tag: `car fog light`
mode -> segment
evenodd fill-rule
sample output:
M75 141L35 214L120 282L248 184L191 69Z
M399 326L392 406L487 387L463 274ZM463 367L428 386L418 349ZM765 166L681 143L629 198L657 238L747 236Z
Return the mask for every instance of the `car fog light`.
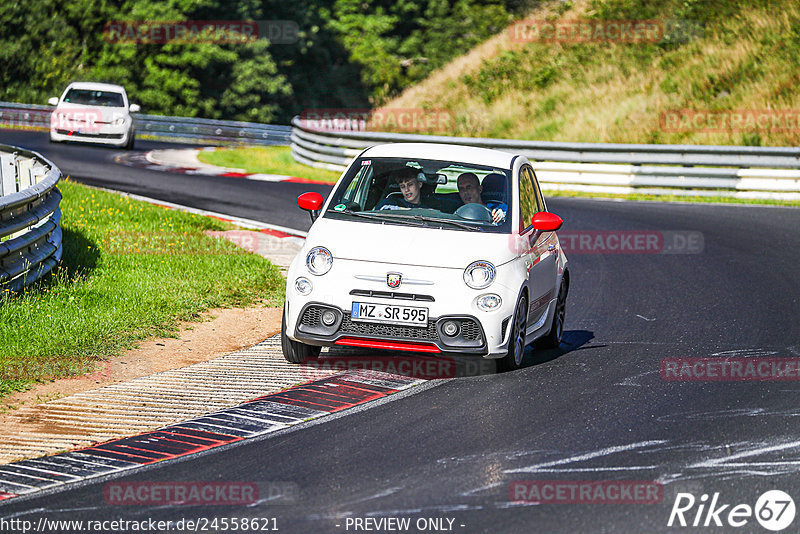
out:
M481 295L477 300L477 304L480 309L484 311L491 311L496 309L500 307L502 303L501 296L494 294Z
M295 284L295 290L300 294L304 296L310 294L313 288L311 282L305 278L301 277L296 279Z
M447 321L442 325L442 330L445 335L449 337L453 337L457 335L459 331L459 325L454 321Z
M335 323L336 319L336 315L332 310L327 310L323 312L321 319L324 325L330 327Z

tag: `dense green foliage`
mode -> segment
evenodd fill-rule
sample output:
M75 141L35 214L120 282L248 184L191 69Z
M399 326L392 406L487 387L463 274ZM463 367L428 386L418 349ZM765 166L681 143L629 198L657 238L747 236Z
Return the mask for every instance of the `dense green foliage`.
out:
M106 81L125 85L132 99L148 113L261 121L283 121L307 108L364 107L378 104L491 35L503 30L512 17L525 11L534 0L324 0L320 2L263 0L140 0L31 0L5 2L0 14L0 100L41 103L60 93L68 82L76 80ZM240 20L296 22L300 37L291 44L270 43L264 39L239 43L170 43L154 44L109 42L103 30L110 21Z

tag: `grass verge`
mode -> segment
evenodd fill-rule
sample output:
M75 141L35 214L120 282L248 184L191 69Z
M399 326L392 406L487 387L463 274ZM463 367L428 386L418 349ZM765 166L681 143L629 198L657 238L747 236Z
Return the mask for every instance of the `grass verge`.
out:
M295 176L307 179L330 183L336 182L342 173L308 166L296 162L292 156L290 148L281 146L273 146L271 147L248 147L219 149L212 151L199 151L198 158L201 162L224 167L240 168L252 173L262 173Z
M61 205L64 248L63 263L48 281L38 284L18 296L4 291L0 299L0 397L28 388L34 382L94 372L99 360L106 359L146 338L175 336L179 321L199 319L201 312L217 307L245 306L262 301L277 305L283 300L284 281L277 268L262 257L249 253L231 243L206 236L203 231L232 229L232 225L213 219L163 208L66 181L59 185L63 195Z

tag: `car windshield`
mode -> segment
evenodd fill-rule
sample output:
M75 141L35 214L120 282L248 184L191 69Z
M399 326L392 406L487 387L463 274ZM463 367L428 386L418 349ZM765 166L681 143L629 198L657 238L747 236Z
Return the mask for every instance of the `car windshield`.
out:
M401 224L466 231L478 231L502 233L510 231L510 170L452 161L393 158L358 158L333 193L324 217L387 224Z
M76 104L111 107L124 107L124 103L122 94L117 92L83 89L70 89L64 98L64 102Z

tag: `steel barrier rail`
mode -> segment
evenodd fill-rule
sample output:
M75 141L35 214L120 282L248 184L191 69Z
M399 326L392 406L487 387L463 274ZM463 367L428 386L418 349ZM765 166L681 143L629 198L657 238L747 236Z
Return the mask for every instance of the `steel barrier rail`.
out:
M333 149L362 149L375 144L397 142L443 143L491 148L520 153L532 160L583 163L622 163L636 165L674 165L783 168L800 169L800 147L759 147L737 146L633 144L585 143L570 143L543 141L527 141L504 139L476 138L345 130L326 130L315 128L310 120L305 121L296 116L292 121L292 143L299 145L298 139L305 144L307 149L314 145L320 154L342 157L348 154Z
M770 198L800 200L800 148L670 145L635 145L537 142L496 139L480 139L376 132L316 129L296 118L292 121L291 148L295 160L307 165L340 171L367 146L389 142L436 142L492 148L521 153L529 158L543 187L552 189L593 191L624 192L644 191L642 187L649 187L647 194L693 195L699 190L724 189L716 194L737 196L743 198ZM665 163L680 163L681 166L666 166Z
M521 153L532 160L584 163L624 163L636 165L673 165L789 168L800 169L800 147L762 147L728 146L583 143L567 143L543 141L526 141L503 139L475 138L378 132L316 129L295 116L292 122L292 142L308 149L312 146L321 154L343 157L352 154L346 149L362 149L375 144L397 142L443 143L491 148Z
M291 131L289 126L185 117L160 116L136 113L131 115L135 120L136 135L159 140L201 144L229 144L288 145ZM0 125L41 130L49 129L51 112L55 109L51 106L0 102Z
M61 194L56 186L61 177L61 171L48 160L37 153L13 146L0 145L0 291L19 291L50 273L61 259L63 251L62 234L59 224L61 216L60 206Z

